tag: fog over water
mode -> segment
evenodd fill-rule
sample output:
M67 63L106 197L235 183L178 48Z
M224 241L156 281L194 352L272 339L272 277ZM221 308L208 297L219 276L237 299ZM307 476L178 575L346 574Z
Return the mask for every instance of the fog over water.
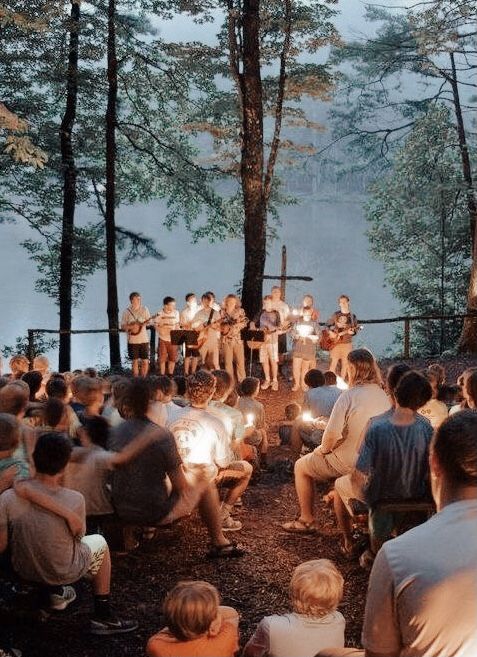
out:
M299 204L280 209L281 225L278 229L279 238L269 245L266 274L279 274L280 268L281 244L288 245L288 274L313 276L313 283L290 282L287 287L287 300L291 305L298 303L304 292L314 294L324 319L336 309L336 298L342 292L350 295L354 312L362 319L388 317L398 313L398 307L389 290L383 288L383 268L369 256L362 206L364 196L358 192L352 193L337 186L321 189L319 177L312 173L312 182L304 186L297 181L288 188L291 193L299 192ZM181 225L170 232L161 225L166 212L163 202L154 202L148 205L124 206L118 210L118 224L135 229L155 238L158 247L167 258L161 262L150 259L119 267L118 287L121 310L127 303L130 290L139 290L145 303L153 313L161 307L163 295L171 295L177 298L179 307L183 307L183 297L189 290L200 294L207 289L213 289L219 298L235 289L240 282L243 266L243 248L240 241L235 240L214 244L203 242L192 246L188 232ZM32 235L27 227L19 222L1 226L1 272L0 302L3 310L0 326L0 345L13 344L16 336L26 334L28 328L58 328L57 308L50 299L32 290L38 271L18 242ZM106 307L106 272L100 271L89 279L84 300L74 311L73 324L74 329L106 328L107 324ZM73 336L72 367L108 363L107 336ZM369 33L370 29L362 19L364 4L353 0L339 2L341 13L336 22L344 36ZM383 327L365 329L356 340L356 344L368 346L380 355L392 341L393 328ZM175 21L175 39L189 39L195 33L189 24ZM81 222L97 217L89 208L79 207L76 221ZM316 108L317 115L324 119L326 106ZM265 281L264 291L268 291L273 282ZM53 366L56 366L56 355L51 353ZM122 335L122 346L125 351L125 339ZM319 140L326 140L326 135L321 135Z

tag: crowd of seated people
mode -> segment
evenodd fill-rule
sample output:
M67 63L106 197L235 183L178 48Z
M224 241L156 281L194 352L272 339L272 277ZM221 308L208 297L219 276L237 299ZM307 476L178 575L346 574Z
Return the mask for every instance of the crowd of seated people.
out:
M179 582L166 596L163 607L165 626L147 641L147 655L236 655L242 644L244 657L379 655L471 656L477 652L477 368L466 369L455 386L448 385L441 365L419 372L402 363L389 367L385 382L371 352L357 348L348 355L348 389L339 391L331 375L312 368L305 375L306 392L301 406L295 402L285 407L286 420L278 432L293 461L299 515L282 526L289 533L312 534L320 530L313 507L317 483L327 485L340 532L343 559L358 559L371 570L362 635L363 652L345 646L345 620L338 609L343 593L343 576L326 557L304 562L294 570L290 584L291 612L279 615L273 608L260 622L252 636L239 639L238 614L233 608L221 606L217 589L204 581ZM92 583L94 602L89 631L104 636L135 631L137 622L117 617L110 602L111 562L107 528L112 525L119 529L125 553L163 528L197 511L209 537L208 559L243 557L246 551L227 537L243 528L236 511L255 473L266 469L269 439L265 408L258 399L260 380L246 376L237 389L228 371L199 369L186 378L163 375L131 378L117 375L104 380L93 370L60 374L50 372L46 358L31 372L20 357L11 361L11 375L0 380L0 568L39 586L47 607L60 612L76 599L75 583L86 576ZM427 503L436 513L401 535L402 504ZM369 541L366 551L354 538L355 502L367 511Z

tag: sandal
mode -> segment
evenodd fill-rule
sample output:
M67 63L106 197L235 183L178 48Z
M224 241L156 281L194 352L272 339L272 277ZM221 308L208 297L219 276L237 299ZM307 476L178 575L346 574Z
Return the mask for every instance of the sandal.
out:
M243 556L247 553L245 550L239 547L234 543L228 543L230 544L212 546L207 555L207 559L230 558L238 558Z
M304 534L311 534L316 533L318 529L314 521L310 522L305 522L299 519L293 520L282 524L282 528L286 531L291 533Z

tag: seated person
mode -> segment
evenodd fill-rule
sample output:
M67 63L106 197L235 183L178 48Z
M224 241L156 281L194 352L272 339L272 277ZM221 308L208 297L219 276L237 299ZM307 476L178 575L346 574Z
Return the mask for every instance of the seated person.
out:
M74 440L77 435L77 431L81 424L75 412L69 403L71 396L71 392L67 383L63 377L56 375L52 375L49 379L45 387L45 392L48 399L58 399L66 405L66 411L68 427L67 432L70 438Z
M167 429L154 425L147 417L149 402L149 385L144 379L134 378L121 398L120 411L125 421L111 432L108 448L120 452L147 429L154 428L157 440L138 454L134 460L113 472L112 479L112 500L117 516L125 523L150 527L166 525L191 514L197 506L211 539L212 547L208 554L209 558L242 556L244 552L225 538L222 532L220 507L216 488L200 467L184 468L172 433Z
M20 443L21 435L21 427L19 421L12 415L5 413L0 413L0 474L5 472L13 468L15 469L15 478L28 478L30 473L28 462L22 453L17 451Z
M22 375L21 380L25 381L28 384L30 393L29 397L29 401L33 403L37 401L37 397L41 387L43 378L41 372L36 370L32 370Z
M220 605L220 599L217 589L209 583L202 581L181 581L166 596L162 609L166 627L150 638L147 644L146 653L148 657L218 657L234 657L238 649L238 628L239 616L233 608Z
M79 431L81 446L73 449L71 459L65 474L65 486L81 493L84 497L87 517L103 516L114 513L111 501L111 491L108 482L110 470L126 465L143 450L153 443L156 438L154 431L147 431L138 437L120 452L113 452L107 451L107 447L110 429L107 420L101 416L93 416L85 419L84 424Z
M327 370L324 372L325 382L325 386L337 388L337 377L336 373L331 370Z
M36 435L34 430L23 421L28 403L28 385L17 379L0 389L0 412L9 414L17 418L20 423L20 437L18 446L14 453L14 457L26 462L31 468L32 464L32 455L36 439Z
M343 534L343 553L349 556L353 555L352 533L349 500L353 498L364 501L369 508L369 521L371 544L371 556L375 554L384 541L389 539L396 523L394 515L376 508L379 502L430 498L428 471L429 446L432 436L432 426L417 412L432 396L431 386L425 377L413 370L403 375L394 391L395 407L391 413L371 420L362 443L354 472L336 479L334 502L338 524Z
M118 408L120 401L122 395L128 386L128 379L125 377L119 377L111 382L111 394L107 402L104 406L102 412L102 416L106 418L111 427L115 427L122 423L123 419L120 414Z
M188 406L188 400L186 399L187 381L187 377L180 375L174 375L173 379L176 385L176 390L175 395L172 400L175 404L181 407L185 407Z
M228 415L223 417L231 423L228 431L215 408L214 414L209 412L210 402L214 394L218 378L206 370L200 370L188 378L188 395L191 405L169 428L174 435L179 453L187 466L202 466L207 470L209 481L214 481L222 488L227 490L221 507L222 527L223 531L236 531L241 529L242 524L232 518L231 513L234 506L248 486L253 470L248 462L236 458L231 439L232 422ZM223 394L227 394L227 387Z
M289 445L291 442L291 436L293 423L297 419L301 412L301 407L297 402L293 402L286 405L284 411L285 409L285 420L281 422L278 428L278 432L280 441L280 445Z
M320 445L326 425L335 404L341 393L341 391L335 386L326 386L324 374L319 369L311 369L306 374L304 380L308 389L304 394L303 412L310 415L309 419L300 418L294 423L291 434L291 443L292 449L296 457L300 455L303 446L312 449Z
M419 409L419 413L428 419L434 429L436 429L448 416L448 410L446 404L438 399L439 389L439 382L441 378L439 371L428 369L423 373L431 384L432 390L432 397L423 407Z
M327 648L343 649L344 642L345 619L337 609L343 595L343 578L332 562L327 559L320 559L303 562L294 570L290 584L290 594L293 612L281 615L277 614L263 618L242 652L242 657L291 657L314 656L320 649Z
M401 655L412 655L416 657L436 657L445 656L474 657L477 653L477 413L465 410L443 422L434 434L430 451L430 479L437 512L430 520L383 544L375 560L369 582L362 636L365 657L395 657ZM356 652L324 651L319 656L342 657Z
M150 387L151 400L149 405L148 418L157 425L165 427L170 424L181 415L182 411L181 407L174 403L173 398L176 393L176 385L174 380L165 374L158 376L150 376L148 380Z
M63 609L77 597L74 588L69 585L86 576L92 578L94 593L94 613L90 623L90 631L95 634L108 635L133 631L137 628L137 622L120 620L113 615L109 603L111 562L107 543L101 535L79 536L84 533L85 525L84 498L78 493L65 488L60 484L71 453L71 445L65 436L51 433L40 436L36 444L33 456L36 473L29 485L34 492L63 508L66 512L78 516L80 521L79 535L73 536L62 518L29 501L28 487L24 492L25 498L12 489L0 495L0 554L10 547L12 566L19 576L28 581L40 583L50 588L50 603L54 609Z
M266 468L267 462L268 441L266 424L265 419L265 410L263 404L256 399L260 390L260 380L255 377L246 377L240 385L240 397L237 404L237 408L242 414L246 426L253 426L254 430L252 434L245 437L244 442L257 448L259 454L260 464L261 468Z

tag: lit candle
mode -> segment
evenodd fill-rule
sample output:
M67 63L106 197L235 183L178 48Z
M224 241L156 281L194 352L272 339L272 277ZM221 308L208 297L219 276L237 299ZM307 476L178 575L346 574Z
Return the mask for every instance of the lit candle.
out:
M305 422L310 422L313 420L312 413L309 411L304 411L302 414L302 420Z
M297 316L299 315L299 313L298 309L293 309L292 311L292 315Z
M249 427L254 426L254 414L252 413L248 413L246 416L246 426Z
M313 326L304 324L301 324L297 326L297 331L301 338L302 337L306 337L310 336L313 330Z

